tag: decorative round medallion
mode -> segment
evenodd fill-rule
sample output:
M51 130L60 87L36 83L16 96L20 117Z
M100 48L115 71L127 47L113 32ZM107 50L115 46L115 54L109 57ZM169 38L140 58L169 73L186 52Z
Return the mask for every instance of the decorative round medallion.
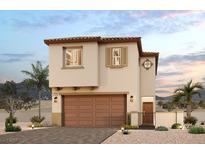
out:
M143 67L148 70L149 69L152 67L153 63L148 59L146 59L143 64Z

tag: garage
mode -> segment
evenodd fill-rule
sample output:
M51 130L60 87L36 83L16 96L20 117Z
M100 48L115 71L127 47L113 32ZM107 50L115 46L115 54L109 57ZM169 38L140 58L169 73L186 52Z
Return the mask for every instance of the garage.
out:
M63 126L74 127L118 127L118 128L125 124L126 118L126 95L65 95L63 98Z

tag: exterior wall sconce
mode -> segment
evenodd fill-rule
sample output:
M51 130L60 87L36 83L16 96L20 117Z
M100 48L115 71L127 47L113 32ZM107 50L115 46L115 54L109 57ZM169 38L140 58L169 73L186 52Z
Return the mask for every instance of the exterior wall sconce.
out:
M134 100L134 98L131 94L130 98L130 102L133 102Z

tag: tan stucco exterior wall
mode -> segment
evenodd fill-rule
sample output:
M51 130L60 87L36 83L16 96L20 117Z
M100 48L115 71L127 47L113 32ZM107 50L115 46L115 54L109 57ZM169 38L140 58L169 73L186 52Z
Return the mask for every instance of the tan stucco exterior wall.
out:
M58 103L53 103L52 108L52 113L62 113L62 95L67 94L107 94L127 94L127 112L141 112L142 101L142 97L151 97L155 101L155 57L148 57L154 64L151 69L147 71L142 66L142 62L146 59L142 57L139 64L139 55L137 43L111 43L107 44L87 43L79 44L81 43L71 43L73 44L50 45L49 50L50 50L49 55L49 68L50 72L49 76L50 86L52 90L53 95L59 96ZM105 47L128 47L128 66L123 68L107 68L105 65ZM83 61L84 69L61 69L63 62L63 52L62 47L67 46L80 46L83 45ZM60 123L58 118L59 116L54 115L53 122L61 124ZM133 116L132 123L136 125L136 116ZM74 88L68 88L76 86L82 87L76 91ZM134 101L130 103L130 96L134 96ZM97 86L94 89L86 88L91 86ZM56 87L64 87L60 90L57 90Z
M62 126L62 114L60 113L52 113L52 125L55 126Z
M99 77L98 68L98 56L98 45L95 41L90 43L76 43L49 45L49 86L52 87L62 87L83 86L98 86L99 80L98 82ZM73 47L75 46L81 46L83 47L82 62L83 68L67 69L62 69L63 65L63 47Z
M143 110L143 102L153 102L153 112L155 112L156 105L155 102L155 74L156 66L155 57L141 57L140 60L140 90L141 98L141 102L140 107L142 112ZM143 67L143 64L146 59L149 59L153 64L151 68L147 70ZM153 117L154 118L153 120L155 121L155 118Z
M62 96L59 94L54 94L53 92L52 97L52 123L53 125L62 126Z
M110 44L104 44L100 46L100 53L99 51L100 59L100 75L99 73L100 81L100 85L98 91L119 92L121 92L126 91L130 93L127 96L127 112L134 111L138 111L139 109L139 103L140 99L139 98L140 94L139 81L139 74L140 70L138 60L139 57L137 44L135 43L120 43L112 44L114 43ZM105 67L105 48L108 47L120 47L118 46L123 46L128 47L128 66L123 68L115 69ZM130 96L134 96L134 101L130 103Z
M140 82L141 84L140 89L141 93L141 97L146 97L155 96L155 70L156 66L155 61L155 57L143 57L141 58L140 59ZM151 68L147 70L142 66L144 62L147 59L149 59L153 64Z
M64 94L67 93L78 93L82 92L95 93L120 93L127 94L127 110L128 112L133 111L138 111L140 110L139 101L140 103L139 92L140 89L139 84L140 86L139 79L139 72L140 72L138 60L139 55L138 54L138 48L136 43L121 43L115 44L111 43L113 44L104 44L99 46L99 63L98 67L99 67L98 71L99 75L97 75L99 80L99 86L96 88L92 90L89 88L82 88L76 91L72 88L64 88L58 92L54 87L53 92L54 93ZM128 48L128 67L120 68L116 68L114 69L105 67L105 48L108 47L117 47L120 46L127 46ZM84 80L84 76L83 75L77 76L79 75L71 76L73 75L68 75L69 78L65 79L67 80L71 80L71 81L75 80L79 81ZM55 81L58 86L59 85L63 84L64 81L66 86L66 82L64 78L64 76L63 78L58 80L63 80L61 81ZM51 75L53 80L54 80L56 75L60 77L57 72L52 74ZM134 98L134 102L130 102L130 98L131 94ZM86 86L82 83L78 83L82 86ZM96 74L95 70L92 74ZM51 82L50 86L54 85ZM85 62L88 59L84 59ZM54 71L53 67L51 69ZM93 66L96 63L94 62ZM49 53L52 54L52 52ZM85 52L87 51L82 51ZM94 56L93 59L95 58Z

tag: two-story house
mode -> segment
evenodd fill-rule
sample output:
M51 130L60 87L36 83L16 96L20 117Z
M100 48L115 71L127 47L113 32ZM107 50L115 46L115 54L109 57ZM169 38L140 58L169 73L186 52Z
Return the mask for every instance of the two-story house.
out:
M128 113L131 113L131 125L140 125L145 124L154 125L154 117L152 113L155 112L155 76L157 73L158 57L159 53L153 52L142 52L141 37L70 37L66 38L47 39L43 41L49 46L49 85L52 89L52 121L54 125L73 127L120 127L129 120ZM135 113L142 113L140 114L133 114Z

